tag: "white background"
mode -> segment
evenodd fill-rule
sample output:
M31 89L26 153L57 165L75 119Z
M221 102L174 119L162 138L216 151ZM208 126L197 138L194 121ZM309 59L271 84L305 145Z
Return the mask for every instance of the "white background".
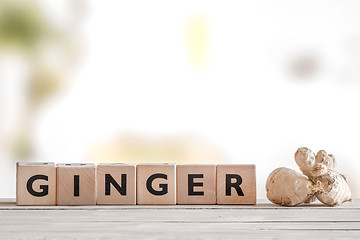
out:
M60 162L74 162L85 161L89 151L93 145L127 132L152 138L163 138L186 135L198 137L223 153L222 162L245 164L256 164L258 198L265 198L265 180L273 169L282 166L297 169L293 156L298 147L306 146L316 151L322 149L334 154L338 162L338 170L348 177L354 197L360 197L359 151L360 121L359 107L360 95L360 1L144 1L85 1L87 7L81 33L83 55L64 92L45 106L40 113L34 129L35 146L40 160ZM205 39L205 59L200 67L192 65L189 55L188 37L187 29L192 19L200 19L206 30ZM304 79L298 79L291 74L289 67L291 60L308 54L316 56L317 63L316 70ZM14 180L0 189L0 197L15 197L15 175L13 164L9 164L0 177L2 182L9 182L9 177ZM64 9L58 1L46 7L48 14L63 20Z

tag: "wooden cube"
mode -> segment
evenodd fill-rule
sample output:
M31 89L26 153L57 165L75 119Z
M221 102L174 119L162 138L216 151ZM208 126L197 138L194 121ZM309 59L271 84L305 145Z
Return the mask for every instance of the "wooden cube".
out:
M95 205L96 203L95 173L95 165L90 163L74 163L70 164L57 164L57 205Z
M176 168L174 164L140 164L136 166L137 172L136 174L137 178L137 204L150 204L167 205L176 204L176 197L175 170Z
M216 204L216 165L194 165L188 164L186 165L177 165L177 204Z
M255 165L217 165L217 204L256 204L256 178Z
M35 163L17 163L17 176L16 201L17 205L56 205L56 169L54 163L44 162L37 162Z
M102 205L100 204L132 205L136 204L136 168L135 164L108 163L107 163L97 165L97 204Z

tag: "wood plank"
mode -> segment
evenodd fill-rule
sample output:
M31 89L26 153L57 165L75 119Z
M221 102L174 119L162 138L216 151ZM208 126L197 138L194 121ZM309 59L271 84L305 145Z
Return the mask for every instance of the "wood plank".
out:
M30 223L25 225L11 226L5 226L0 228L0 235L1 239L8 239L9 236L16 237L23 237L27 239L34 238L38 239L60 237L74 239L83 238L96 239L100 238L103 239L114 238L118 239L122 237L126 239L131 238L161 239L168 238L184 239L188 238L197 239L217 239L221 238L230 239L238 239L242 236L270 238L291 238L308 237L319 239L340 237L343 238L358 238L360 235L359 229L327 229L321 228L299 229L293 226L282 228L282 224L272 228L268 226L256 225L252 225L244 226L244 224L228 223L202 223L194 225L193 223L165 223L161 224L143 223L94 223L87 225L79 223L58 223L56 221L40 225L34 223ZM2 230L6 227L6 231Z
M258 238L267 239L272 238L287 239L310 238L322 239L335 238L360 239L360 199L334 208L323 206L319 204L297 207L283 207L271 204L261 199L259 204L251 206L243 205L226 206L220 205L208 205L146 206L26 206L16 206L13 199L0 199L0 239L130 239L220 239Z
M103 206L99 205L91 206L16 206L14 198L0 198L0 210L23 209L43 210L52 209L60 209L64 210L69 209L73 210L78 209L78 210L95 209L156 209L221 209L241 209L245 208L254 209L315 209L335 209L337 210L346 208L355 209L360 209L360 199L355 199L350 202L347 202L339 206L335 207L328 207L318 201L314 203L290 207L281 206L279 205L273 204L267 200L263 199L257 200L257 205L138 205L134 206L130 205L111 205Z
M225 211L200 211L196 210L184 211L128 211L83 211L80 213L77 211L31 211L1 212L1 216L5 218L7 222L13 222L14 224L18 221L35 219L39 222L43 217L46 221L55 215L59 222L74 218L83 222L99 221L99 220L108 222L112 221L125 222L190 222L198 223L205 222L221 222L225 223L232 222L273 222L347 222L351 221L356 222L360 222L359 218L360 212L349 212L333 214L329 212L325 213L314 213L308 212L304 214L297 214L300 212L288 212L286 213L273 211L269 212L250 212L252 211L230 213ZM37 214L41 214L41 217L37 218Z

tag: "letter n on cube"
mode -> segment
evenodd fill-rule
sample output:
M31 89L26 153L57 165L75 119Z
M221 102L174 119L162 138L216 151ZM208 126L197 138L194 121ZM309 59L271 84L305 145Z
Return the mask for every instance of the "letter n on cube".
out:
M97 166L97 204L102 205L109 205L113 204L118 205L136 205L136 164L108 163L104 163Z

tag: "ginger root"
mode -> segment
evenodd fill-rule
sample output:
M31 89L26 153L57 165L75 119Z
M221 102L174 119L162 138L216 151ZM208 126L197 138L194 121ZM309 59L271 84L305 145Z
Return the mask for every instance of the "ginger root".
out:
M305 147L300 147L302 148L298 148L297 152L295 154L295 160L300 169L305 176L310 177L312 177L311 176L310 172L315 163L315 154L310 149Z
M318 200L325 204L329 206L337 206L344 202L351 200L351 192L349 186L345 177L339 173L331 169L328 169L325 165L321 163L317 163L311 171L313 175L314 181L314 189L316 192L316 196Z
M291 169L285 168L277 168L268 177L266 185L267 196L270 201L277 204L288 206L292 206L304 203L310 203L316 199L329 206L337 206L346 201L351 201L351 192L346 179L343 175L335 171L335 157L323 150L318 151L316 155L308 148L304 147L298 149L295 155L295 160L303 175Z
M289 206L294 206L303 203L315 194L312 188L313 183L301 174L291 169L282 167L274 170L268 177L266 185L267 197L271 202L282 205Z
M325 165L329 169L335 170L335 158L332 154L328 154L325 150L319 150L315 157L315 163L321 163Z

